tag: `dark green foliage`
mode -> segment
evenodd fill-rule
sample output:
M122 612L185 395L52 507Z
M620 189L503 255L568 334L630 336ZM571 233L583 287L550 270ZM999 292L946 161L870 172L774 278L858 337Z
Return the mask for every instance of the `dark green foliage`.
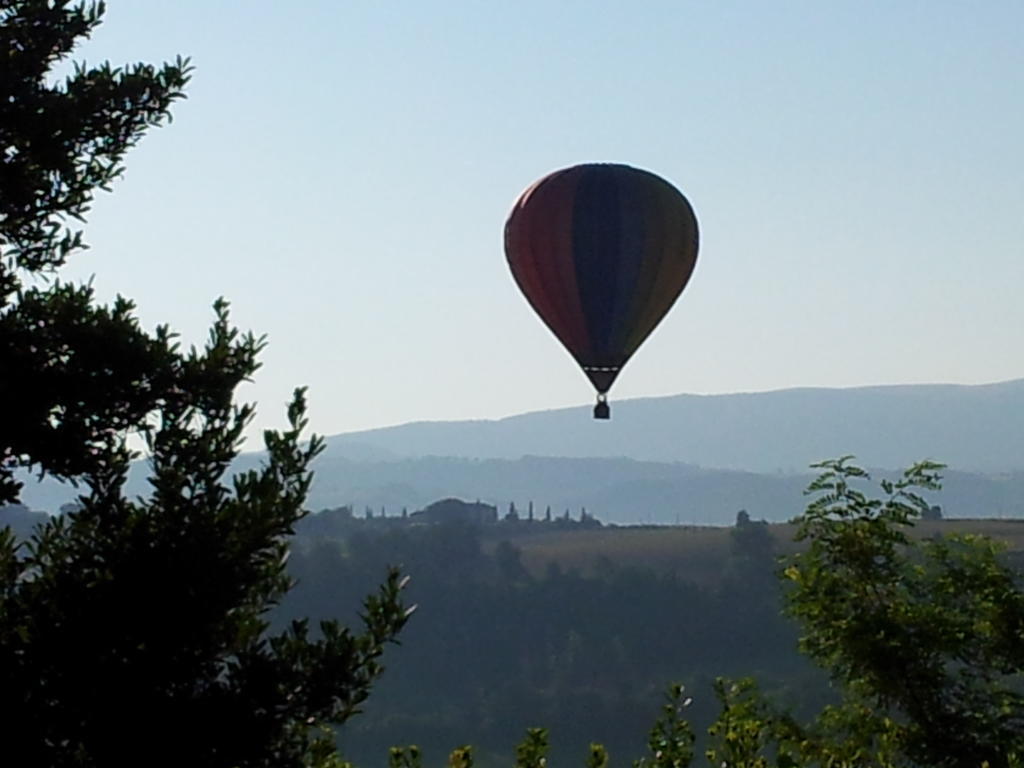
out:
M516 748L515 768L545 768L548 748L548 733L546 729L540 728L529 728L525 738Z
M459 747L451 752L448 763L449 768L473 768L473 755L472 746L468 746Z
M6 373L0 380L0 402L18 404L5 412L4 448L6 460L0 470L0 503L14 500L19 486L13 479L14 468L30 465L63 478L104 475L108 456L118 453L126 429L139 429L162 400L195 390L197 371L186 369L165 327L150 336L143 332L133 314L133 304L119 298L111 308L92 305L92 288L57 283L48 288L19 291L14 302L0 308L0 368ZM242 381L253 367L258 344L250 343L225 363L221 376Z
M72 252L84 246L81 231L67 226L68 219L81 221L89 209L96 189L105 190L123 171L122 156L151 128L170 120L168 107L182 96L191 69L186 59L158 67L142 63L115 68L106 63L91 67L80 65L61 83L51 85L47 74L99 25L104 11L104 3L66 0L6 0L0 4L0 50L5 51L0 103L0 145L3 149L3 193L0 197L0 227L6 264L0 278L0 299L17 285L11 266L34 270L61 266Z
M684 697L684 687L677 683L670 686L662 712L651 731L648 744L651 755L633 762L634 768L686 768L693 758L695 736L689 724L683 717L683 712L693 701Z
M609 754L603 745L599 743L591 743L588 757L586 763L586 768L607 768L609 760Z
M14 500L19 486L13 479L14 468L29 465L65 478L106 472L104 457L114 454L125 429L137 428L172 386L191 382L175 381L174 351L165 327L151 337L140 330L130 301L120 299L110 308L92 305L92 288L55 283L42 287L22 288L25 272L48 274L84 246L81 230L68 225L83 220L97 189L104 190L123 172L122 157L148 129L170 120L169 105L181 98L191 70L186 59L163 65L137 64L115 69L106 63L93 67L79 66L61 83L52 83L48 73L100 24L104 4L37 0L7 0L0 4L0 49L6 51L0 87L0 367L0 401L6 405L0 460L0 504ZM245 368L245 360L224 370L228 377Z
M820 464L823 473L808 490L816 495L800 522L798 539L810 541L809 550L794 557L785 574L794 586L788 596L788 612L803 624L802 650L825 667L845 692L847 710L871 712L878 738L887 740L908 760L932 766L1007 765L1011 755L1024 752L1024 698L1020 694L1024 661L1024 595L1016 584L1016 575L999 560L999 548L990 541L968 535L911 542L907 529L930 508L916 489L938 489L938 464L926 462L913 466L897 482L881 481L883 498L871 498L855 484L868 475L845 459Z
M421 768L422 763L420 751L416 745L405 747L392 747L389 751L389 768Z
M381 670L379 655L406 622L397 571L363 603L361 632L353 633L331 620L313 630L301 619L271 635L266 614L292 586L285 567L288 539L301 517L311 477L307 466L323 447L319 437L304 442L305 397L299 389L288 409L289 429L265 433L266 459L260 468L227 478L254 409L234 402L235 389L255 372L263 341L231 327L226 302L216 302L214 323L204 349L181 350L166 327L149 336L139 327L131 302L119 298L112 307L95 306L90 288L54 282L43 288L21 286L26 277L45 277L84 244L66 222L83 218L96 189L103 189L121 173L121 158L148 128L163 123L188 78L188 64L78 67L64 83L50 86L47 72L101 21L102 3L0 2L0 34L7 56L0 84L0 371L3 426L0 435L0 504L18 499L13 470L26 466L78 482L82 491L77 508L45 523L21 546L8 529L0 529L0 723L4 724L4 764L51 766L325 766L337 763L332 728L357 712ZM143 497L129 498L123 490L131 454L126 442L132 433L144 438L150 457L150 488Z
M714 674L760 675L769 691L787 702L798 702L798 692L807 716L827 699L822 677L796 651L796 631L780 617L780 596L773 558L746 569L744 579L703 586L654 570L618 566L606 558L590 574L555 568L532 575L523 565L518 547L507 540L490 541L487 528L446 524L432 526L370 525L361 520L331 541L319 513L303 520L289 566L297 584L276 613L281 627L293 616L329 617L342 606L350 615L384 563L400 563L412 577L408 596L421 607L414 622L403 632L403 645L389 654L389 671L367 704L367 714L340 729L342 751L359 765L372 765L395 741L417 743L429 764L439 764L453 746L472 738L481 764L506 759L525 728L541 724L551 730L550 760L555 763L576 763L592 741L602 740L618 765L641 752L666 679L686 679L694 701L687 711L698 731L713 722L716 713L711 688ZM719 571L735 571L734 558L723 549Z
M733 682L720 678L715 681L715 693L721 708L720 715L708 731L712 741L706 751L706 757L711 765L720 765L732 768L766 768L770 765L776 765L780 768L792 768L800 764L793 761L784 739L779 735L786 732L786 720L777 716L770 711L759 694L754 683L748 679ZM776 750L775 761L770 762L765 755L771 754L770 745L780 741L784 744Z
M766 526L748 520L736 528L718 587L699 587L648 571L617 567L607 559L589 577L551 565L543 577L523 572L517 547L499 540L488 553L478 539L479 527L367 530L333 542L306 540L293 564L301 584L283 610L315 610L315 584L367 584L376 561L402 560L416 577L414 593L424 612L393 662L402 682L385 680L370 707L373 716L342 732L343 742L369 764L395 734L419 741L425 754L439 756L470 732L487 763L506 755L516 741L509 733L540 722L550 727L553 760L570 764L589 743L587 764L601 765L609 756L597 737L619 758L635 754L661 680L686 677L697 700L681 713L682 688L674 686L651 735L647 766L662 758L680 766L699 763L691 754L704 751L713 766L855 768L918 768L922 766L1019 767L1022 733L1021 640L1024 624L1019 578L991 542L978 536L912 538L910 528L926 506L918 491L938 488L937 464L919 464L894 481L881 480L881 498L860 485L868 475L845 460L823 464L806 514L797 519L804 549L784 563L787 610L800 624L804 650L833 678L832 694L795 654L796 634L780 619L775 560ZM688 721L710 728L707 740L696 739ZM728 673L733 679L708 680L708 670ZM755 672L761 686L740 676Z
M798 540L809 542L806 550L792 557L784 573L791 586L787 596L787 612L802 624L801 649L828 671L841 698L806 725L776 710L749 680L716 685L723 712L712 727L711 763L746 768L793 768L797 766L906 768L929 767L1015 768L1024 752L1024 699L1022 695L1024 596L1018 585L1019 575L1001 561L999 548L982 537L967 536L914 540L907 533L929 507L917 489L937 490L939 465L927 461L908 469L899 480L879 482L883 496L873 497L860 488L869 475L845 458L820 464L822 473L807 491L815 496L799 523Z

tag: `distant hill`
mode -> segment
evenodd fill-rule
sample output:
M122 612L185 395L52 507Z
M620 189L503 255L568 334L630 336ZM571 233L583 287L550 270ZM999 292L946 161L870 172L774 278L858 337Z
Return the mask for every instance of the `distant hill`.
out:
M709 470L682 464L634 461L629 459L570 459L535 457L483 460L431 457L392 462L359 462L327 457L319 461L308 504L314 509L350 504L358 516L369 506L375 514L399 515L404 505L410 512L439 499L451 496L494 504L503 516L513 501L521 517L533 501L535 517L543 516L549 504L557 517L567 509L578 520L582 508L604 522L628 523L732 525L739 509L746 509L754 518L785 522L804 510L803 492L813 475L762 474L729 470ZM946 470L943 492L928 495L950 517L1024 518L1024 472L987 475ZM896 474L875 470L878 477Z
M814 461L849 453L874 466L899 468L926 457L942 461L959 470L987 473L1024 470L1024 379L977 386L945 385L880 386L843 389L806 388L754 393L718 395L687 395L615 401L609 423L592 420L589 406L529 413L492 421L421 422L333 436L329 441L328 456L362 458L372 449L404 457L438 456L515 459L524 456L595 457L628 457L636 460L689 463L703 467L774 473L801 473Z
M313 510L351 504L358 516L368 507L393 516L450 497L496 505L501 516L513 501L522 515L531 500L539 517L550 505L555 516L569 509L576 519L582 507L605 522L733 524L737 510L746 508L753 517L782 522L802 511L811 461L853 452L864 466L896 470L927 456L947 463L945 490L934 499L949 517L1024 517L1024 384L1024 380L981 386L899 386L841 390L803 389L753 394L654 398L615 402L612 422L594 422L587 407L534 413L494 421L419 423L331 437L325 454L318 459L308 504ZM22 499L33 508L53 511L74 496L72 489L50 482L28 485ZM129 478L129 492L146 494L145 464L135 465ZM254 466L260 454L246 454L236 463L239 468Z
M479 460L433 457L386 461L360 461L328 456L318 460L307 506L314 510L350 505L360 517L368 506L376 514L399 515L404 507L410 513L441 499L452 497L495 505L503 516L512 502L524 517L532 500L536 517L542 517L549 505L556 517L568 510L578 520L582 508L604 522L628 523L732 525L739 509L747 509L753 518L784 522L802 511L805 501L802 492L812 475L767 474L698 468L687 464L602 458L584 459L537 457ZM932 497L948 517L1024 518L1024 472L990 475L946 471L944 491ZM53 512L74 495L72 490L51 481L27 486L22 499L33 508ZM131 494L146 494L145 466L133 466L128 489Z

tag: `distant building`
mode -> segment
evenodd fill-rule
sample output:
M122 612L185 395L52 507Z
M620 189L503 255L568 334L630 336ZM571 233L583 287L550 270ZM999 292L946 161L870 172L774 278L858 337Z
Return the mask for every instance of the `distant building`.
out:
M451 522L463 522L477 524L489 524L496 523L498 515L497 507L479 502L467 502L454 498L448 498L433 503L421 510L411 513L409 517L411 521L436 523Z

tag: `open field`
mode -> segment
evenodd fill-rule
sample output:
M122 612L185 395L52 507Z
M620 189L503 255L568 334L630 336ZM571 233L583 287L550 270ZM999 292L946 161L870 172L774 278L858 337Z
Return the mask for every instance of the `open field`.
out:
M534 574L541 575L551 562L564 569L589 574L596 568L609 566L653 568L698 583L716 582L730 552L730 527L663 526L658 527L607 527L598 529L547 531L515 537L513 542L522 552L523 564ZM918 523L914 530L915 535L925 537L940 534L981 534L1004 542L1010 551L1024 551L1024 520L975 520L959 519ZM791 524L774 524L769 527L779 553L796 551L797 546L792 540L796 528Z

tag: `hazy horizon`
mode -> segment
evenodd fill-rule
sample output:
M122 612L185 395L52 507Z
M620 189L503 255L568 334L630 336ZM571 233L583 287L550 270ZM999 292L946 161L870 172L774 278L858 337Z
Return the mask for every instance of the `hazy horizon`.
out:
M813 463L851 453L859 464L887 476L925 458L946 464L947 485L936 499L956 516L1022 516L1020 485L1024 480L1024 379L986 385L918 385L859 388L802 388L730 395L639 398L613 403L612 422L595 422L588 407L530 412L503 420L427 421L328 436L327 450L313 464L313 484L308 503L312 510L346 505L416 509L443 497L476 498L503 505L534 500L561 508L584 506L606 521L625 522L642 510L666 523L683 514L687 522L729 522L739 508L762 511L765 516L789 519ZM75 496L72 488L50 481L40 484L28 481L22 498L31 506L52 511ZM148 495L148 463L142 459L131 469L127 494ZM231 471L243 471L264 459L258 452L240 456Z

